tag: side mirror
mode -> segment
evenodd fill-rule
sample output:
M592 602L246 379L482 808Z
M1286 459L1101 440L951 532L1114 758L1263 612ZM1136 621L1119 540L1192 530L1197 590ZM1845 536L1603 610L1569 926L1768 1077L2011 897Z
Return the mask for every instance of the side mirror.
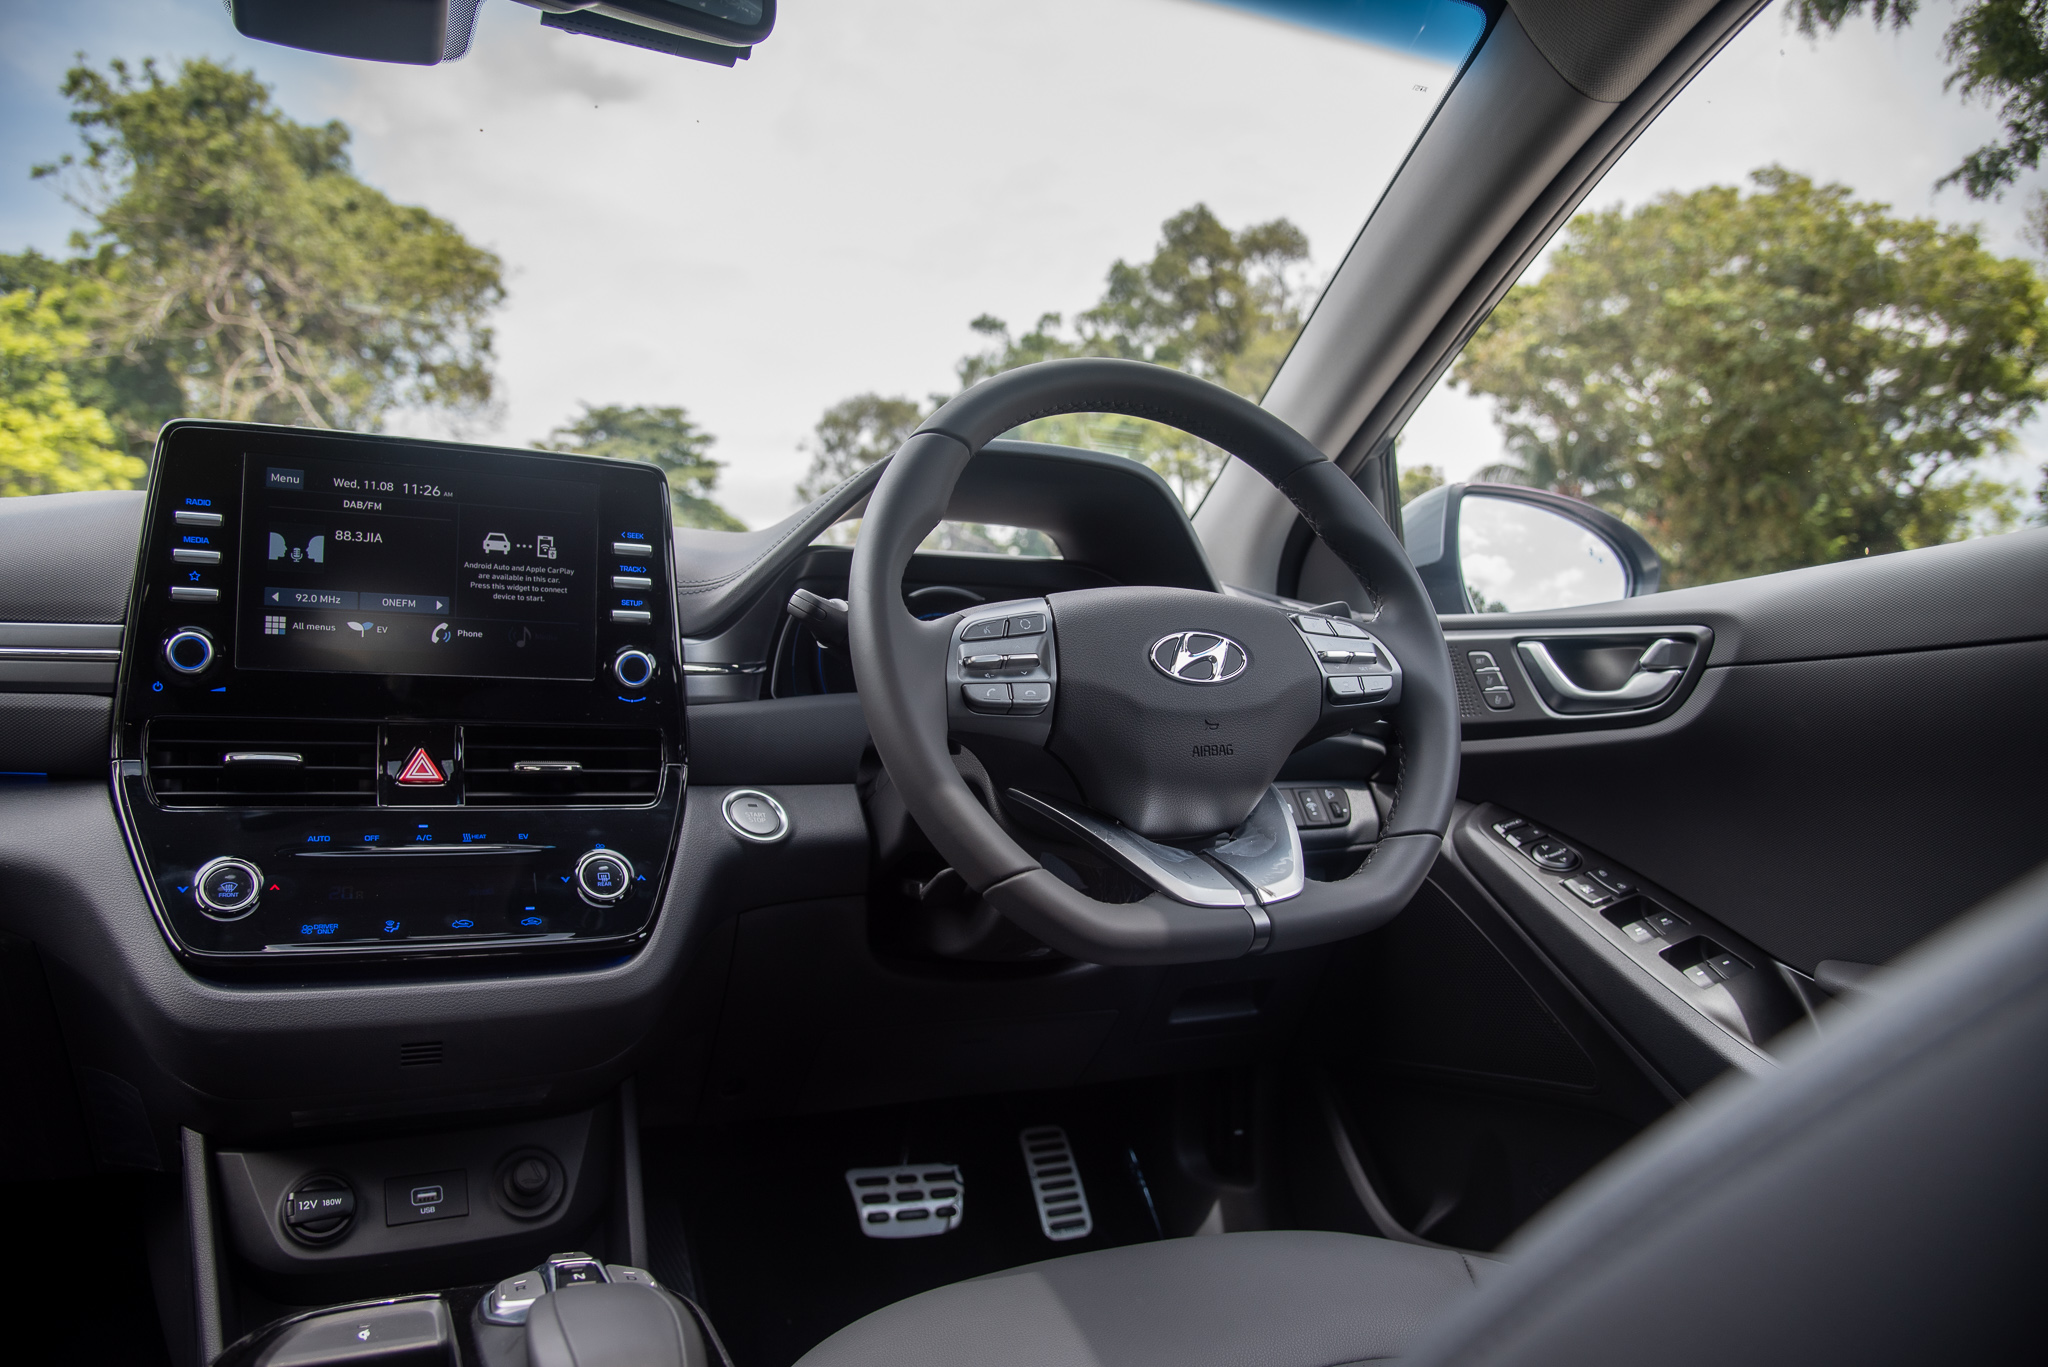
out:
M1481 483L1444 485L1418 496L1402 508L1402 527L1410 556L1439 614L1533 611L1611 601L1658 592L1662 576L1662 559L1640 534L1616 517L1578 499L1516 485Z

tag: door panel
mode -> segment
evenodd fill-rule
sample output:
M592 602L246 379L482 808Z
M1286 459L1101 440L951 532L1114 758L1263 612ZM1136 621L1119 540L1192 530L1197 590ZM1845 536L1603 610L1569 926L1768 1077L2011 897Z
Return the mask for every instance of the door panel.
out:
M1496 802L1624 862L1808 975L1821 960L1884 963L2042 861L2048 809L2040 784L2048 743L2039 696L2048 665L2048 530L2030 532L1556 613L1447 617L1446 632L1510 642L1561 628L1644 631L1653 622L1700 622L1714 637L1697 682L1674 708L1621 719L1479 712L1467 717L1461 796L1472 803Z

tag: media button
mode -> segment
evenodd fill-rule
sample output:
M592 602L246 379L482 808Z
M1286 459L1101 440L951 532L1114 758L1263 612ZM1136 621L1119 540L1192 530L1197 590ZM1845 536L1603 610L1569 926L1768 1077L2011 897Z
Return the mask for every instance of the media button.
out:
M221 553L213 550L183 547L172 549L172 560L183 563L202 564L219 564L222 558Z

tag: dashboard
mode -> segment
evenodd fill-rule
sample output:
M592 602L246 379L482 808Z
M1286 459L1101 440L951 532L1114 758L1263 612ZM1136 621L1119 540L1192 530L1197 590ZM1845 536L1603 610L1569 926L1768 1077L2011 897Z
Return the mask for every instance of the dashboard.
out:
M671 607L667 488L658 470L615 461L199 423L165 429L146 508L113 723L116 799L148 897L175 951L222 972L311 957L331 966L513 955L615 952L639 942L654 916L680 817L684 763L679 652Z

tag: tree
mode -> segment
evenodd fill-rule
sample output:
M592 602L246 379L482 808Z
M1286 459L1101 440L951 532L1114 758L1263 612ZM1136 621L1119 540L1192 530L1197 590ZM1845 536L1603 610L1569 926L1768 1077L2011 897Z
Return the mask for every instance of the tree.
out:
M1951 68L1946 87L1998 104L2005 125L2002 139L1972 152L1938 184L1960 181L1973 198L1994 197L2014 182L2022 171L2034 169L2048 140L2048 5L2039 0L1959 0L1960 13L1946 33L1945 46ZM1837 30L1850 16L1867 12L1876 24L1901 28L1911 22L1919 8L1919 0L1796 0L1792 11L1802 32L1813 37L1820 29Z
M85 334L63 322L60 291L37 292L23 289L0 295L0 497L130 487L144 474L144 463L113 448L114 431L101 410L77 404L60 363L84 345Z
M423 209L396 204L351 174L345 125L301 126L275 109L269 88L250 74L194 59L168 82L153 64L73 67L63 83L85 150L32 173L65 178L69 200L92 218L93 228L72 241L83 256L64 268L91 285L77 300L118 419L131 439L149 439L162 421L183 411L225 418L372 429L400 405L473 411L491 398L492 335L485 319L504 297L499 260Z
M584 405L582 415L552 430L546 440L535 444L539 449L577 453L636 461L660 467L668 477L675 525L722 530L745 530L744 524L711 499L723 464L708 455L716 439L693 422L683 407Z
M890 454L915 431L927 411L905 396L884 396L873 392L855 395L828 408L817 424L812 437L805 447L812 458L810 468L797 485L797 498L807 503Z
M2047 393L2039 374L2048 357L2048 292L2029 263L1992 256L1971 231L1891 217L1884 205L1853 200L1849 191L1773 167L1753 173L1754 191L1719 186L1574 218L1540 280L1515 287L1464 352L1454 378L1492 399L1513 460L1486 473L1587 498L1631 520L1665 555L1671 585L1703 583L1952 540L1980 519L2010 520L2013 490L1973 475L1972 462L2014 446L2014 432Z
M1113 262L1100 301L1067 324L1060 313L1043 313L1028 331L1015 336L1003 320L984 313L969 325L989 343L958 361L955 371L961 390L1001 372L1043 360L1080 356L1112 356L1176 367L1255 398L1263 393L1302 325L1310 294L1303 276L1308 256L1307 237L1284 218L1232 232L1202 203L1167 218L1152 259L1140 264ZM1008 435L1116 452L1154 468L1190 507L1210 487L1225 453L1170 427L1118 415L1074 414L1032 421ZM848 399L826 411L811 445L813 465L797 491L806 499L892 451L927 413L910 399L869 393ZM949 396L934 395L933 409Z
M1399 472L1399 501L1404 505L1428 490L1442 486L1446 482L1443 467L1432 464L1420 464L1413 466L1401 466Z

